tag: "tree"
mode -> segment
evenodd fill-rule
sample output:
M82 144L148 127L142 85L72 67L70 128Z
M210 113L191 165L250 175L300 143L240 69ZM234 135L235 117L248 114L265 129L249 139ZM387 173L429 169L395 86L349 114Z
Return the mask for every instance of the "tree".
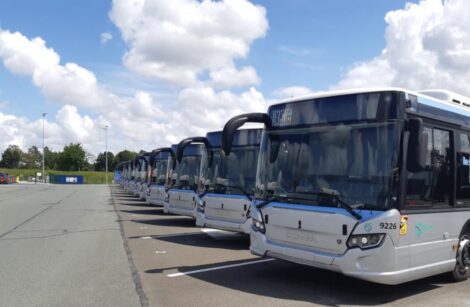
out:
M35 146L33 146L29 148L27 152L22 154L21 162L21 166L25 168L36 169L41 167L42 163L42 155L38 148Z
M46 146L44 150L45 152L45 168L50 169L56 169L57 167L58 160L60 155L60 153L52 151L47 147Z
M119 163L128 161L135 158L138 155L136 154L138 153L127 150L124 150L116 154L113 160L112 168L109 170L114 170L115 166L117 166Z
M94 165L94 170L97 171L105 171L106 169L106 157L105 153L100 153L98 156ZM108 151L107 153L108 159L108 170L110 171L114 170L115 165L114 162L115 157L113 153Z
M59 155L57 165L57 169L65 171L75 171L82 170L87 167L88 164L86 160L86 153L81 144L79 143L73 144L75 143L70 143L69 145L64 147L63 151Z
M2 167L11 168L17 168L20 164L23 153L19 146L15 145L9 145L7 149L3 152L2 157L2 159L0 163Z

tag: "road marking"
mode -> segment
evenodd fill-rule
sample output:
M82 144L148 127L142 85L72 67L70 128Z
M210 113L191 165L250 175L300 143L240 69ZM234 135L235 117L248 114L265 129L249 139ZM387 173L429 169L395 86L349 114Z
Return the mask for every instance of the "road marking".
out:
M166 276L171 278L174 277L178 277L182 276L195 274L205 272L219 270L230 268L243 266L260 263L267 262L275 260L276 259L271 258L265 259L251 261L247 262L234 264L215 267L204 269L196 270L192 271L169 274Z
M168 252L163 250L162 251L158 250L154 253L159 254L165 254Z

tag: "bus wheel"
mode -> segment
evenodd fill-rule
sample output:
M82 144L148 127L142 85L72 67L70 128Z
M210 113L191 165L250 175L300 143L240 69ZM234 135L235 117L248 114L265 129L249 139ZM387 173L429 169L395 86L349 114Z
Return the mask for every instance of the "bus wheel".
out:
M463 281L469 278L470 272L470 232L468 229L461 237L459 242L459 246L457 252L457 262L453 272L452 273L452 277L454 281Z

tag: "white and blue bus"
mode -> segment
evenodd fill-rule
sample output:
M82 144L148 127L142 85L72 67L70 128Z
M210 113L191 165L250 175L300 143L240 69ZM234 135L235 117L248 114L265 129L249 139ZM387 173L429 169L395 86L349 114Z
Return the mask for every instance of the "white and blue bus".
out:
M124 187L126 192L132 193L135 187L135 169L136 159L133 159L129 161L127 170L127 174L126 178L125 187Z
M375 89L329 92L290 100L271 106L266 114L260 113L237 116L226 124L222 141L224 151L231 152L230 140L235 130L246 122L261 122L265 124L258 163L255 196L251 210L252 223L250 251L256 255L272 257L339 272L349 276L384 284L397 284L446 272L456 281L466 280L469 276L470 256L470 99L440 91L414 92L397 88L381 88Z
M122 186L124 179L124 168L125 162L122 162L117 165L116 166L114 172L114 182L122 187Z
M221 147L221 141L222 131L207 133L206 138L210 146L206 146L203 153L198 191L196 226L207 227L250 234L251 224L249 214L250 204L254 194L257 161L259 152L262 129L245 129L236 131L233 136L232 149L229 155L225 155Z
M148 166L149 157L150 153L145 152L147 153L143 153L136 157L135 162L135 178L134 187L132 191L131 192L140 199L144 198L143 197L143 189L146 185L147 168Z
M171 148L167 147L168 148L160 148L153 151L151 155L150 162L152 167L151 176L151 181L148 192L147 201L150 205L164 206L166 194L166 190L168 182L170 157L174 154Z
M172 167L171 174L169 177L169 185L167 188L167 193L163 211L166 213L188 216L195 218L196 216L195 200L197 196L197 188L199 175L200 171L201 157L203 149L203 145L197 144L192 144L184 147L184 152L179 159L170 156L170 164ZM178 148L186 141L182 140L177 146L172 146L173 152L177 153Z

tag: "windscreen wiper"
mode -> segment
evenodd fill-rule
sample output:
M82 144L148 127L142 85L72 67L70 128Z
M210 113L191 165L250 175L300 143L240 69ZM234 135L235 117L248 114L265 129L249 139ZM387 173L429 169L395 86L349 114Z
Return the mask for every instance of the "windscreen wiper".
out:
M332 189L324 187L321 187L319 191L319 192L314 193L318 195L323 195L333 197L338 203L339 204L355 218L359 221L362 219L362 216L353 210L352 206L343 200L339 191Z
M260 209L273 202L284 202L291 203L295 200L293 198L286 196L277 195L273 195L268 199L256 205L257 208Z
M227 186L225 185L222 187L234 189L241 191L246 198L250 201L252 201L252 195L251 195L247 192L242 187L238 186ZM204 196L208 193L209 193L208 189L205 189L205 191L199 195L200 198ZM220 194L222 193L218 193L216 194ZM215 191L214 193L216 193Z
M223 187L234 189L236 189L242 192L246 198L250 201L252 201L252 196L241 187L240 186L236 186L228 185L229 186L225 186Z

